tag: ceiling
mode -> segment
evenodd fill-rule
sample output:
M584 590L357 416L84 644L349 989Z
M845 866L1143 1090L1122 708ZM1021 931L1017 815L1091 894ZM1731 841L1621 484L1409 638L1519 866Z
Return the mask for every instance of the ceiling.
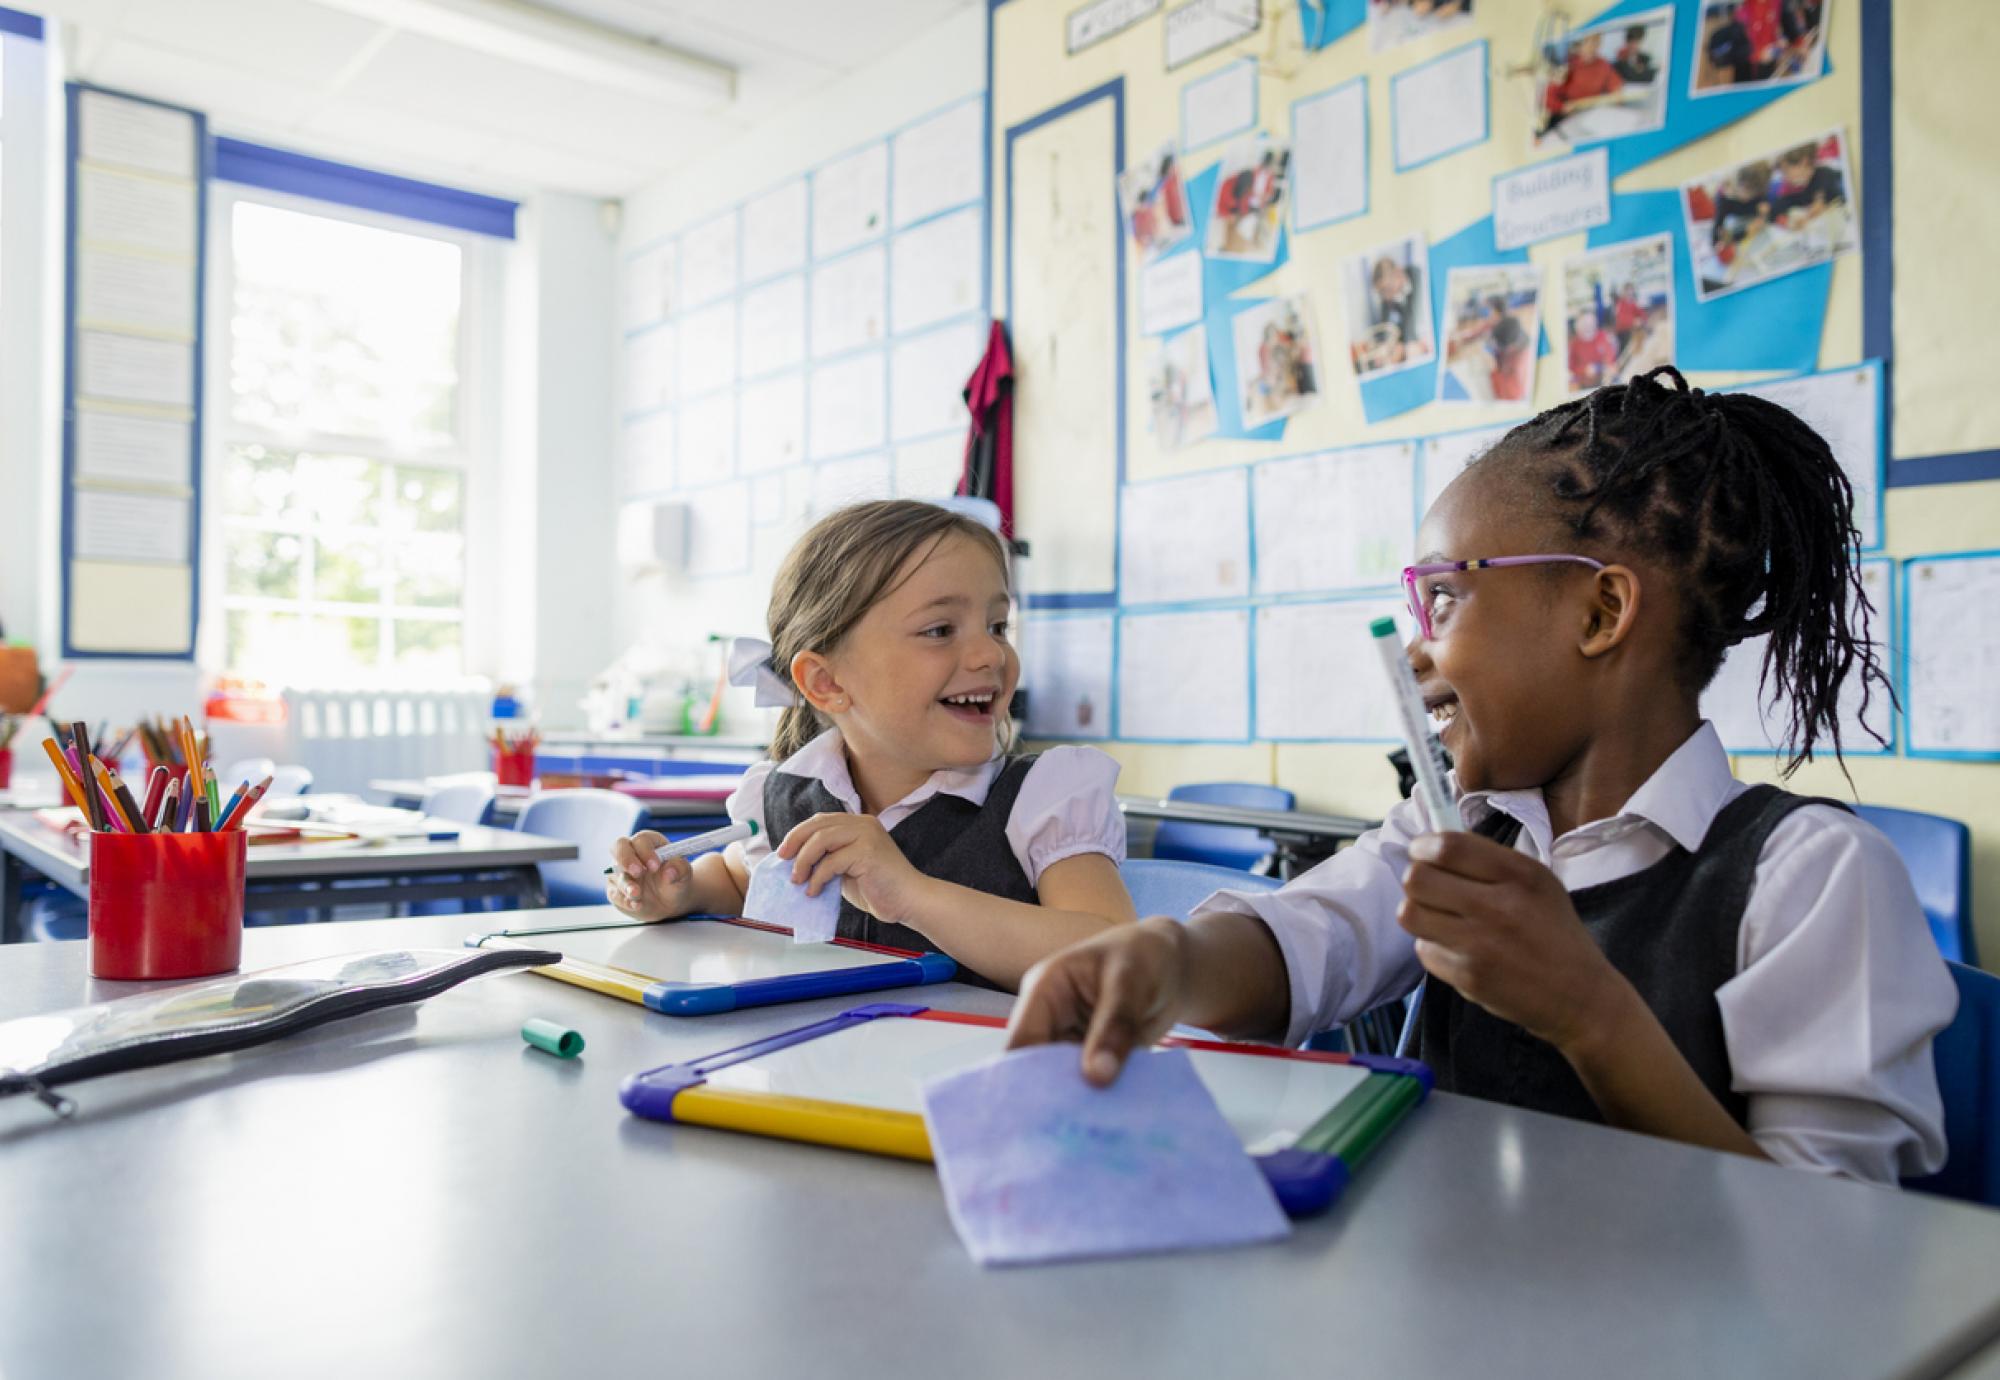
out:
M46 0L34 7L63 24L69 77L202 109L216 133L516 197L543 189L619 198L674 170L714 144L901 46L975 0L94 0L92 0ZM567 71L560 51L571 35L580 49L633 48L630 39L664 46L703 63L734 70L733 97L645 71L618 85ZM459 40L448 22L465 16L503 31L514 25L558 37L525 55ZM443 25L409 22L418 12L445 17Z

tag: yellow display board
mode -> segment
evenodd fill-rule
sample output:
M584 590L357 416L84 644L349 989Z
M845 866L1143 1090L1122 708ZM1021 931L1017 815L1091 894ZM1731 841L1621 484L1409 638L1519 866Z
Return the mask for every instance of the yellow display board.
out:
M1492 213L1492 178L1550 156L1534 150L1533 37L1557 6L1533 0L1478 0L1469 21L1378 53L1364 27L1310 52L1292 0L1265 0L1256 32L1168 70L1166 30L1184 4L1123 5L1127 26L1070 53L1079 0L1000 0L990 18L993 304L1014 330L1019 379L1015 478L1021 534L1036 544L1036 588L1108 604L1119 545L1112 494L1120 474L1131 482L1516 420L1521 412L1432 402L1370 426L1345 356L1340 276L1346 260L1418 231L1435 243ZM1885 555L2000 547L2000 479L1898 488L1898 463L2000 448L2000 411L1989 407L1987 324L2000 318L2000 286L1972 261L1975 247L2000 240L2000 179L1990 175L2000 98L1985 55L2000 50L2000 7L1952 6L1950 18L1908 0L1893 7L1893 80L1883 84L1863 32L1891 0L1829 0L1826 75L1717 131L1615 177L1613 195L1677 189L1683 181L1840 129L1864 208L1876 192L1862 150L1864 89L1891 88L1893 349L1891 400ZM1287 138L1295 102L1365 78L1369 174L1365 213L1289 236L1289 260L1239 293L1244 298L1305 294L1314 302L1327 385L1320 403L1290 419L1281 442L1219 439L1167 450L1150 430L1139 264L1131 252L1107 270L1105 248L1064 255L1064 233L1099 226L1062 197L1092 184L1111 215L1115 174L1182 134L1183 94L1192 82L1225 81L1245 58L1255 61L1257 129ZM1374 815L1397 798L1382 746L1253 741L1243 745L1106 744L1126 767L1120 789L1154 794L1196 780L1271 781L1297 791L1302 807ZM2000 765L1883 758L1851 764L1860 799L1961 817L1973 827L1985 952L2000 953ZM1486 139L1401 173L1396 170L1391 79L1484 39L1490 114ZM1866 358L1864 273L1881 273L1864 250L1834 261L1817 368L1838 368ZM1104 372L1105 312L1122 312L1122 409L1086 401ZM1530 246L1547 301L1560 290L1560 264L1586 247L1581 232ZM1566 395L1561 322L1544 318L1553 350L1538 368L1534 404L1545 407ZM1795 789L1852 798L1836 766L1816 762L1792 779ZM1181 152L1183 175L1192 180L1226 152L1227 138ZM1108 124L1119 155L1082 173L1061 160L1097 156ZM1694 384L1715 388L1771 375L1693 372ZM1744 777L1774 773L1772 758L1739 760ZM1102 441L1106 424L1121 424L1122 454ZM1606 7L1594 4L1567 12L1581 26Z

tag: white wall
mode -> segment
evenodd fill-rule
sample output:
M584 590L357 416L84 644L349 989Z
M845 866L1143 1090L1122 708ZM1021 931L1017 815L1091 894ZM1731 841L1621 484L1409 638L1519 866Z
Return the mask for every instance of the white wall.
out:
M619 250L623 256L865 143L883 137L923 115L983 90L985 75L985 5L967 7L887 56L798 102L775 111L734 140L719 145L684 170L647 187L627 200ZM640 649L640 658L698 681L716 669L705 640L710 633L762 635L770 581L784 554L783 527L757 527L749 576L693 582L655 573L630 577L616 573L617 647ZM724 732L755 732L771 716L751 708L747 691L733 692L725 717Z

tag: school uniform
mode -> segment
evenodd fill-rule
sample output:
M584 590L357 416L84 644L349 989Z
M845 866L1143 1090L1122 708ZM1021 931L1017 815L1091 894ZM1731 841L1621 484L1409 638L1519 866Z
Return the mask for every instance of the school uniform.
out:
M1772 1160L1884 1183L1935 1171L1944 1161L1943 1117L1931 1041L1956 1013L1956 990L1933 942L1901 859L1882 834L1842 807L1736 781L1714 727L1704 723L1615 814L1554 838L1540 789L1469 793L1459 802L1468 828L1505 842L1554 870L1593 936L1651 1007L1696 1072ZM1408 992L1422 976L1411 937L1395 922L1409 842L1428 829L1416 801L1404 801L1378 828L1275 893L1217 893L1196 912L1257 915L1283 952L1292 1001L1288 1044ZM1441 1086L1543 1110L1597 1120L1596 1109L1560 1053L1519 1027L1498 1020L1433 979L1423 1002L1421 1056L1435 1065Z
M1060 745L1037 754L996 756L978 767L935 772L917 789L879 813L878 820L913 866L927 875L1010 900L1036 905L1040 876L1058 861L1092 852L1118 863L1125 859L1125 826L1114 795L1119 764L1096 749ZM745 869L752 869L798 825L818 813L864 813L838 729L828 729L782 763L761 762L750 767L726 804L732 820L758 823L755 837L730 846ZM938 947L912 928L884 922L843 899L837 933L841 938L934 953Z

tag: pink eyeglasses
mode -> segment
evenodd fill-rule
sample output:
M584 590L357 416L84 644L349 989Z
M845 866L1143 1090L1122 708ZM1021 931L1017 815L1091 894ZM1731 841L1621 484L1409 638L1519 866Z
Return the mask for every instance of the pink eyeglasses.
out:
M1409 608L1425 641L1435 640L1428 600L1423 597L1418 582L1423 578L1444 573L1554 563L1578 563L1596 570L1605 569L1604 563L1584 556L1569 554L1535 554L1415 565L1403 568L1402 577Z

